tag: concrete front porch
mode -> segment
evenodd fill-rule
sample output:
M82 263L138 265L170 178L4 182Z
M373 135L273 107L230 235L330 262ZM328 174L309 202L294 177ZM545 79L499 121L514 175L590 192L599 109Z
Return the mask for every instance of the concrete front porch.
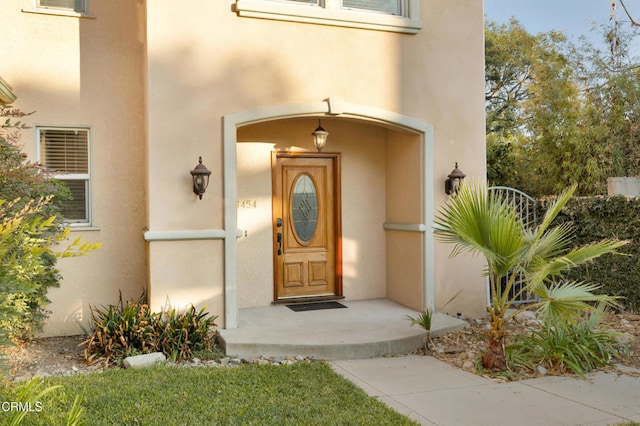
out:
M239 313L239 328L220 330L220 342L228 355L246 359L261 356L269 357L300 356L329 360L364 359L411 352L424 344L425 331L417 326L411 326L405 315L415 316L419 312L386 299L372 299L374 300L339 301L348 308L295 312L283 305L275 305L262 307L241 309ZM458 330L465 326L466 322L438 313L433 316L431 334L434 336Z

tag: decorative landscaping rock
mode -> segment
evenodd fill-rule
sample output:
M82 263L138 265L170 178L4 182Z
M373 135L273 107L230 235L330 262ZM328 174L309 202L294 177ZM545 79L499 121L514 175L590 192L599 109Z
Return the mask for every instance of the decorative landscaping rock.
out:
M537 317L535 312L528 311L525 311L518 313L514 318L515 321L520 324L526 324L533 321L536 321Z
M546 376L548 373L547 369L543 366L542 365L538 365L536 368L536 374L539 376Z
M467 360L462 364L462 368L467 371L473 371L475 367L473 362L469 360Z
M166 361L166 357L163 353L159 352L154 353L146 354L128 357L124 359L123 364L124 368L142 368L149 367L157 363Z
M618 343L624 345L628 345L634 340L634 336L633 335L626 332L620 332L617 336L616 334L616 339Z

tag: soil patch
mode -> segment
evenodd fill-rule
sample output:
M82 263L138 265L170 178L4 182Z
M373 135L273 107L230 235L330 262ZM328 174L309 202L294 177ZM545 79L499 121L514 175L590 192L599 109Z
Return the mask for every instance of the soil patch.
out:
M486 346L487 339L486 335L490 324L484 319L467 320L470 326L460 331L433 338L427 354L464 370L476 373L485 374L476 367L481 364L481 357ZM640 370L640 315L625 313L620 314L609 314L604 324L609 327L621 333L621 339L629 348L628 356L615 360L615 364L621 364ZM509 371L505 373L487 373L487 377L500 381L520 380L539 376L537 372L525 369L520 369L516 371ZM536 326L527 320L519 322L512 320L507 326L508 334L507 343L515 335L525 333L527 328ZM571 374L566 372L549 372L549 374ZM417 352L424 354L424 349Z
M43 377L54 375L70 375L82 371L96 371L99 367L86 365L84 358L84 346L80 345L86 338L82 335L61 337L39 338L29 342L6 348L5 352L10 366L10 375L15 379L27 379L36 375Z

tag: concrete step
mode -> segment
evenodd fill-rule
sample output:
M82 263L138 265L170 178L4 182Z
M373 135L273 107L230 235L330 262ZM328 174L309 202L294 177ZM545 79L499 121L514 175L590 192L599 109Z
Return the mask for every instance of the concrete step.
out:
M295 312L283 305L241 309L239 313L239 328L220 330L219 340L228 355L246 359L262 356L269 357L301 356L327 360L362 359L409 353L423 345L426 334L422 328L410 325L406 315L416 316L418 312L386 299L355 301L340 301L347 309L338 309ZM444 314L436 313L432 321L431 335L435 336L458 330L466 326L466 322Z

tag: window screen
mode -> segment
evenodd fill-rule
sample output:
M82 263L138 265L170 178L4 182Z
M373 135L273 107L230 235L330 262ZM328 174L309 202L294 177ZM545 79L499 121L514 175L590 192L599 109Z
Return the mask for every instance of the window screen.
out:
M63 217L66 221L74 223L83 222L88 222L87 213L88 187L88 180L81 180L61 179L67 186L71 194L71 199L64 202L61 211Z

